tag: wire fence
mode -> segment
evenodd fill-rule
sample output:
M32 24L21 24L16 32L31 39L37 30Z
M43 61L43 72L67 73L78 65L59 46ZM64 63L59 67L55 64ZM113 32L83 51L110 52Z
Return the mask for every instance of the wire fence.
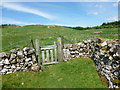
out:
M106 34L104 35L98 34L94 35L96 34L92 35L93 34L87 35L81 34L80 36L76 36L74 35L70 37L67 35L61 35L57 33L57 36L62 38L62 40L64 43L62 44L66 43L64 44L72 44L81 42L86 39L90 38L103 37L104 38L105 37L106 38L108 36L110 36ZM2 45L2 51L7 51L14 48L22 48L29 45L30 46L34 46L34 43L33 45L35 38L33 41L33 38L31 42L31 39L24 39L26 40L16 41L18 42L12 41L15 43L10 42L10 43L7 44L9 45ZM43 39L45 40L40 40L41 44L46 45L48 44L47 40L48 42L48 40ZM115 38L117 37L118 39L118 34L114 34ZM55 38L54 39L55 41Z
M18 48L22 48L31 44L31 42L32 44L31 39L25 39L25 40L14 42L16 43L10 43L10 44L6 46L2 45L2 51L6 51L12 49L16 47ZM24 45L26 46L21 46ZM27 42L29 43L26 43ZM24 44L23 45L23 43L24 43Z
M61 37L63 42L64 41L64 43L66 43L66 44L74 44L74 43L78 43L86 39L88 39L88 38L96 38L96 37L101 37L102 35L97 34L97 35L87 35L85 36L85 35L81 35L79 37L75 37L75 36L74 37L69 37L64 35L60 35L60 34L58 34L58 37ZM18 48L22 48L22 47L25 47L31 44L33 46L35 45L33 43L34 43L33 39L26 39L21 41L17 41L17 42L14 41L14 43L11 42L11 43L8 43L8 45L5 45L6 46L2 45L2 51L6 51L6 50L9 50L13 48L19 47ZM114 34L114 35L116 35L115 39L117 37L119 37L119 34ZM108 35L104 35L104 37L107 37ZM42 40L39 41L42 43ZM28 42L27 44L26 42ZM80 40L82 40L80 41ZM112 34L113 35L113 34ZM54 39L55 39L55 38ZM32 40L32 41L31 41ZM44 42L45 43L45 42ZM67 42L67 43L66 42ZM31 43L32 43L32 44ZM45 44L46 45L46 44ZM24 46L25 45L25 46Z

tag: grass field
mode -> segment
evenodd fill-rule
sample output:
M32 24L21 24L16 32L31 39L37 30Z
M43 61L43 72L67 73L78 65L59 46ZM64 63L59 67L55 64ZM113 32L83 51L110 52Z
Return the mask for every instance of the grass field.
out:
M96 71L95 65L94 65L93 61L87 58L76 58L78 59L74 59L67 62L62 62L55 65L52 65L45 67L45 70L41 72L34 72L30 71L22 72L18 72L6 75L3 75L3 79L2 77L3 83L3 88L107 88L107 86L102 84L102 83Z
M40 41L41 46L50 45L54 43L52 42L56 41L56 38L60 35L64 36L64 37L74 43L80 42L80 41L91 38L95 37L99 37L113 39L117 39L118 37L118 30L117 28L113 28L109 29L110 28L104 29L99 29L83 30L79 31L81 30L75 30L65 27L61 27L57 26L55 27L47 28L47 26L40 25L42 26L31 26L19 27L15 27L3 28L2 31L2 51L7 51L13 48L20 47L22 47L27 44L30 40L31 39L33 39L35 42L35 39L39 39ZM100 32L98 31L102 31L102 33L96 34L93 33L96 32ZM65 43L69 43L71 42L65 41L64 41Z
M86 58L79 58L66 62L62 62L58 64L44 67L47 68L42 72L34 72L30 71L22 72L18 72L6 75L3 75L2 78L3 88L107 88L107 86L102 84L96 70L94 63L90 59ZM13 27L3 28L2 31L2 51L9 51L10 49L18 47L19 48L24 46L25 45L32 39L35 41L35 39L39 39L40 41L40 45L42 46L54 44L52 43L57 40L55 39L60 35L64 36L67 39L74 43L81 42L82 40L89 39L94 37L98 37L112 39L117 39L118 37L118 29L116 28L99 29L83 30L75 30L65 27L60 27L58 26L50 28L47 28L47 26L40 25L42 26L33 26L17 27ZM96 34L93 32L99 32L101 31L103 33ZM63 42L65 43L69 43L71 42L65 41Z

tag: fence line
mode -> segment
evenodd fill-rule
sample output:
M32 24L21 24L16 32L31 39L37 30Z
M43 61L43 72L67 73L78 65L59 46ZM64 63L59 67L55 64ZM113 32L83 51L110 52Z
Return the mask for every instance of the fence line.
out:
M12 48L13 45L21 43L27 41L32 40L30 39L25 39L27 40L18 41L14 43L10 43L9 46L5 47L2 47L2 50L6 50L10 48ZM73 41L76 41L77 43L78 39L78 38L73 39L69 40L64 36L57 33L59 37L60 36L64 42L65 41L66 41L72 44L76 43ZM91 35L87 35L87 36L81 34L80 36L83 37L89 37L89 36L93 38L94 36L96 37L103 36L101 35L93 35L95 36ZM79 38L80 38L80 37L79 36ZM63 44L64 44L64 43L63 42ZM18 46L19 46L19 45L18 44Z
M24 46L22 48L26 47L32 43L32 40Z
M2 50L6 50L12 46L18 43L19 43L30 40L32 39L26 39L28 40L24 40L13 43L10 45L6 47L2 47ZM22 47L21 45L20 47Z

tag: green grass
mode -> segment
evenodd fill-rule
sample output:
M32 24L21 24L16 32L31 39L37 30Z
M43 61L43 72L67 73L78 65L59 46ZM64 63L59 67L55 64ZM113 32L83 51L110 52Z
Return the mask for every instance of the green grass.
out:
M45 70L41 72L26 71L22 72L16 72L11 74L5 75L2 76L3 89L4 88L107 88L107 86L103 85L96 71L95 65L94 65L93 61L87 58L76 58L78 59L74 59L67 62L62 62L55 65L53 65L45 66ZM23 85L21 84L24 83Z
M2 76L3 88L107 88L107 86L103 85L100 79L97 74L95 66L92 60L84 58L80 58L72 60L71 60L67 62L62 62L55 65L45 66L47 68L42 72L34 72L30 71L22 72L18 72ZM59 27L59 26L48 29L47 26L27 26L23 27L15 27L3 28L2 31L2 51L8 51L13 48L20 48L27 44L30 40L31 39L33 39L35 42L35 39L39 39L40 41L40 45L42 46L51 45L56 39L60 35L64 36L67 39L75 43L81 42L82 40L89 39L94 37L98 37L110 39L117 39L118 37L118 30L117 28L97 29L81 30L76 30L65 27ZM98 34L94 34L94 32L100 32L98 31L102 31L102 33ZM71 42L65 41L63 42L65 43L69 43ZM24 83L23 85L21 84Z
M109 29L110 28L104 29L95 29L83 30L79 31L81 30L76 30L65 27L60 27L58 26L48 29L47 26L27 26L23 27L15 27L3 28L2 31L2 44L3 48L2 48L3 50L1 51L8 51L13 48L20 47L22 47L27 44L30 40L31 39L33 39L35 42L35 39L39 39L40 41L40 45L42 46L54 44L52 43L57 40L55 39L61 35L65 37L65 38L73 42L73 43L77 43L83 40L95 37L99 37L111 39L117 39L118 37L118 30L117 28L113 28ZM98 31L102 31L104 33L96 34L93 33ZM63 42L65 43L69 43L71 42L65 41Z

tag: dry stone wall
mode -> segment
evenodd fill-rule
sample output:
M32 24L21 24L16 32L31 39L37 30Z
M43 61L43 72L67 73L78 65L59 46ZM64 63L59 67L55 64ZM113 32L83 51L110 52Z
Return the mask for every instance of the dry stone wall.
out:
M0 75L2 75L12 73L18 71L25 71L29 69L33 64L37 62L36 59L35 55L35 51L34 48L30 47L26 47L21 50L22 49L14 49L10 50L10 53L5 53L7 52L0 53Z
M64 60L69 60L73 58L84 57L89 57L93 60L100 75L101 76L105 77L107 79L109 88L120 88L120 40L118 39L107 39L105 40L97 38L95 38L93 39L85 40L81 43L73 44L75 45L71 44L64 45L63 51L64 55Z

